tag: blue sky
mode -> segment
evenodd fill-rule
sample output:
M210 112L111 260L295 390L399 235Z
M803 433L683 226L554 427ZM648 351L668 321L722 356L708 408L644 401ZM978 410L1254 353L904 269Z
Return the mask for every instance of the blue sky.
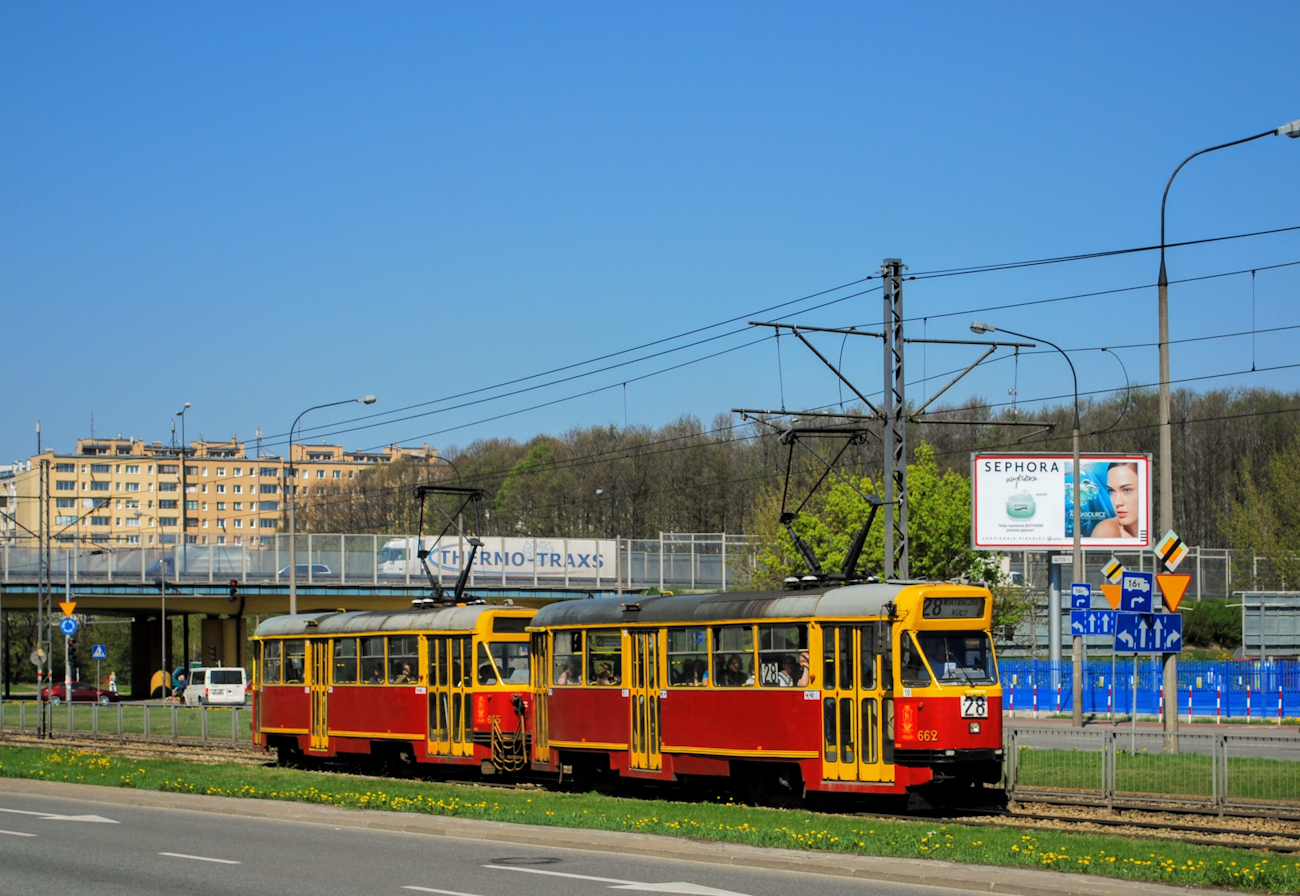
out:
M313 414L308 435L364 449L394 441L450 445L598 423L660 424L688 412L706 420L735 406L825 405L839 400L837 385L806 351L775 343L748 332L681 349L734 326L663 345L676 353L466 408L426 403L680 334L870 275L885 257L901 257L913 273L1156 243L1160 194L1171 170L1188 152L1300 119L1300 93L1288 37L1300 32L1297 4L745 4L9 4L0 9L0 286L6 312L8 387L0 396L0 459L30 456L36 420L60 451L94 432L168 440L174 412L189 400L188 435L251 440L260 427L272 448L303 407L372 392L380 398L361 430L358 407ZM1067 348L1117 346L1133 381L1155 380L1155 288L997 311L974 309L1154 283L1158 259L1145 255L916 282L905 289L910 336L966 338L971 318L1052 338ZM1169 202L1170 241L1300 225L1300 140L1272 137L1196 160L1178 178ZM1241 274L1171 287L1174 340L1251 330L1251 276ZM1300 232L1170 251L1171 280L1300 261ZM1069 390L1059 355L992 364L956 392L1031 403ZM1300 325L1300 266L1260 270L1253 283L1255 327ZM1250 370L1251 338L1174 345L1173 379ZM875 292L792 318L821 326L870 325L881 317ZM911 378L934 377L971 359L970 349L931 347L910 352ZM1119 365L1097 351L1076 355L1083 392L1123 386ZM866 338L844 348L845 369L867 390L880 386L879 348ZM1256 367L1292 364L1296 330L1255 337ZM1195 388L1253 384L1297 389L1297 369L1195 380Z

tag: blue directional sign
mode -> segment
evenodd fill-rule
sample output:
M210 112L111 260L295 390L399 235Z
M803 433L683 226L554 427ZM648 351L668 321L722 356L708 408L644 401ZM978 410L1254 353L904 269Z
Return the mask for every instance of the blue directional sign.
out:
M1182 616L1178 613L1155 613L1154 626L1157 653L1176 653L1182 650Z
M1168 613L1134 613L1118 612L1115 626L1115 653L1176 653L1182 650L1182 618L1180 614Z
M1086 583L1072 583L1071 588L1071 608L1077 610L1087 610L1091 608L1091 586Z
M1111 635L1115 633L1115 622L1116 612L1111 610L1071 610L1071 635Z
M92 654L92 659L99 660L107 659L107 651L105 645L93 645Z
M1147 573L1124 571L1121 580L1121 597L1120 610L1125 612L1150 613L1153 609L1153 591L1154 579L1153 574Z
M76 619L72 617L66 617L61 620L59 625L61 632L67 636L71 636L75 634L78 628L78 624Z

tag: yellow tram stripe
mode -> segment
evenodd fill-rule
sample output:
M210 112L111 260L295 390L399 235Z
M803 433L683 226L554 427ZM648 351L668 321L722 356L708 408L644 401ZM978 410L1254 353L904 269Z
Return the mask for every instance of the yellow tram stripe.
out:
M622 751L628 749L628 743L611 743L580 741L576 742L570 741L553 740L549 741L551 749L560 748L593 749Z
M693 754L717 756L732 756L755 757L801 759L815 759L819 757L818 751L796 751L731 749L721 748L708 748L661 745L661 752L673 754Z
M262 727L258 730L264 734L290 734L301 735L310 733L307 728L288 728Z

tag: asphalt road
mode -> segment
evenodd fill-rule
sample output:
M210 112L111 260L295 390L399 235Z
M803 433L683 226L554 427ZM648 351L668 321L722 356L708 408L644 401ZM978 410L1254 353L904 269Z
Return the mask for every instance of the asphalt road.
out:
M180 894L263 894L317 896L339 893L391 896L431 893L448 896L597 896L615 891L693 894L697 896L791 896L812 891L821 896L952 896L965 891L683 861L339 827L171 809L149 808L25 794L0 793L0 892L28 896L90 894L97 896L176 896Z

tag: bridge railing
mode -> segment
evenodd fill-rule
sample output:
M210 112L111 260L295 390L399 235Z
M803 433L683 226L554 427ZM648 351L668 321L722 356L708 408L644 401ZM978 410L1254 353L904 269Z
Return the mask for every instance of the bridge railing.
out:
M662 533L658 539L526 539L545 549L512 552L512 561L487 570L478 560L468 582L472 585L615 588L620 578L627 590L727 590L740 584L750 560L746 537L716 533ZM243 544L176 544L153 547L110 544L56 543L50 553L50 576L56 583L70 575L74 581L219 583L232 579L252 583L283 583L289 580L289 537L278 535L244 537ZM300 584L374 585L385 584L420 585L427 576L416 559L396 558L388 544L414 537L355 534L309 534L296 536L297 579ZM34 540L0 543L0 582L35 580L41 572L40 553ZM455 582L460 568L438 568L437 577L444 586ZM558 565L543 558L562 557ZM463 558L469 551L456 551Z

